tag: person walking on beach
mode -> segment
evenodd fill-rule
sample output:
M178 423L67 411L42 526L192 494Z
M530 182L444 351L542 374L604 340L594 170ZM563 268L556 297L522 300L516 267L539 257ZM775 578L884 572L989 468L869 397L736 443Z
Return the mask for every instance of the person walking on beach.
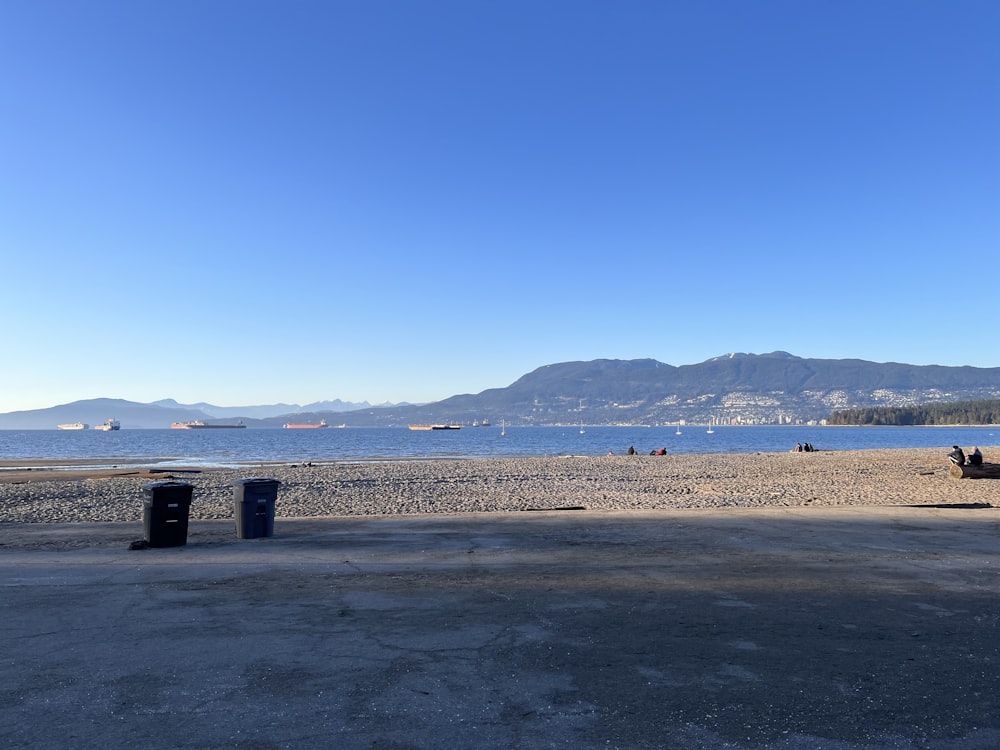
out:
M958 466L964 466L966 462L966 458L964 453L960 447L954 444L952 452L948 454L949 461Z

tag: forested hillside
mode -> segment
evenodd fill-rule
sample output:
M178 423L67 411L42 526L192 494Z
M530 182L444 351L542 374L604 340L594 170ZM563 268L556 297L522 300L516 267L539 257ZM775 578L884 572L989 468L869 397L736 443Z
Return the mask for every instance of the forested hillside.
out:
M834 412L828 420L829 425L878 425L899 426L922 425L985 425L1000 424L1000 400L977 400L969 401L937 403L908 407L875 407L850 409Z

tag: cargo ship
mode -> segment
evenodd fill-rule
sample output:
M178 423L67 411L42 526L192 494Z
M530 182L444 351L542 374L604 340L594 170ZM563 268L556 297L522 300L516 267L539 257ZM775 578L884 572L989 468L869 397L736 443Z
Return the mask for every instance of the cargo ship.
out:
M443 424L412 424L408 426L410 430L418 431L439 430L457 430L461 429L461 425Z
M171 424L171 429L235 429L244 428L247 426L241 421L234 424L207 424L198 420L184 422L175 422Z
M288 429L308 429L325 428L329 426L325 420L322 420L318 423L287 423L283 425L283 428Z
M116 419L112 418L107 420L101 425L95 425L94 429L102 431L116 431L120 430L120 423Z
M84 430L89 429L89 425L81 422L75 423L66 423L57 425L57 430Z

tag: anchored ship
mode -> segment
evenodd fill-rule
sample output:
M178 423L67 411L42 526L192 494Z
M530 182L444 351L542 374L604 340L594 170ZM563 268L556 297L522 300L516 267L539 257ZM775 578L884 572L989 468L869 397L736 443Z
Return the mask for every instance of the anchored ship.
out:
M408 426L410 430L418 431L437 430L457 430L461 429L461 425L445 424L412 424Z
M283 425L283 428L288 429L308 429L325 428L329 426L325 420L322 420L318 423L287 423Z
M84 430L89 429L89 425L81 422L75 423L66 423L57 425L57 429L62 430Z
M120 430L120 422L113 418L106 420L102 425L95 425L94 429L102 431L116 431Z
M247 426L241 421L234 424L207 424L198 420L184 422L175 422L171 424L171 429L220 429L218 428L233 429L244 428Z

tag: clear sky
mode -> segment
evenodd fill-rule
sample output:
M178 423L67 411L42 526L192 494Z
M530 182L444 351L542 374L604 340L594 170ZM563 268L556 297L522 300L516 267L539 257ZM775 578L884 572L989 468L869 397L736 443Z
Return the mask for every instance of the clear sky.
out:
M1000 2L993 0L130 0L6 0L0 4L0 240L1 412L100 397L239 405L323 400L428 401L507 385L540 365L574 360L650 358L681 366L733 351L945 365L1000 366L996 339L1000 233Z

